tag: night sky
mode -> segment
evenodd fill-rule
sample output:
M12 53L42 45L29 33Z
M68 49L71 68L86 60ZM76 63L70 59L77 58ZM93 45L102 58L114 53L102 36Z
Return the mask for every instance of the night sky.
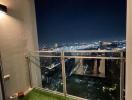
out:
M44 44L49 44L70 42L80 42L84 41L89 42L101 40L108 41L125 39L126 33L125 34L126 18L126 5L125 0L36 0L36 8L37 26L39 43L40 47Z

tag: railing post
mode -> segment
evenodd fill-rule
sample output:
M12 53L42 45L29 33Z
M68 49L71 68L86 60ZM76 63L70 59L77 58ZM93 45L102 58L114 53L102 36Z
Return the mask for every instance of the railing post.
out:
M121 56L120 65L120 100L124 100L124 70L125 72L124 63L124 58L123 60L124 56L123 58L123 52L121 52Z
M30 87L32 88L33 87L32 83L31 70L31 65L30 56L26 56L27 65L28 69L28 74Z
M66 77L65 68L65 64L64 51L62 51L61 54L61 58L62 70L62 74L63 86L63 92L66 97L67 92L66 85Z

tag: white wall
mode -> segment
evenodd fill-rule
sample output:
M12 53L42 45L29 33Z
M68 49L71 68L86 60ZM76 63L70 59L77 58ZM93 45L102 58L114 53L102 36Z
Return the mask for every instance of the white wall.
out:
M1 15L0 13L0 50L2 55L2 59L4 71L4 74L10 74L10 79L5 81L6 88L6 92L7 96L8 97L14 93L18 92L19 91L23 91L27 90L30 86L29 83L28 70L27 63L25 57L28 51L33 51L37 49L38 49L37 33L36 29L35 10L34 4L34 0L0 0L0 3L3 4L7 5L8 9L8 14L6 15ZM34 85L35 84L38 85L41 85L41 83L35 83L38 81L34 81ZM34 69L34 71L39 71L39 69ZM40 76L33 76L37 78Z
M127 0L127 56L126 59L127 57L126 63L127 61L126 68L126 100L132 100L132 0Z

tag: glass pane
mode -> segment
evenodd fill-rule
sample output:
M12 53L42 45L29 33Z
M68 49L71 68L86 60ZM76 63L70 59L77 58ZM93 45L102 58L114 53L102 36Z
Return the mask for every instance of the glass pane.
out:
M41 57L40 60L41 69L42 81L42 87L48 89L61 92L63 91L62 76L62 69L60 57L46 57L48 58L44 57Z
M120 100L120 64L121 60L115 60L93 59L69 59L66 63L67 87L67 92L68 94L77 96L91 100Z

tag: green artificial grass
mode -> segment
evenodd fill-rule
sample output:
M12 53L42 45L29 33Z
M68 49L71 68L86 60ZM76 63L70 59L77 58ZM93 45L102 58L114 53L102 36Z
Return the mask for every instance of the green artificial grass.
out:
M42 91L35 89L34 89L24 97L19 99L22 100L75 100L67 97L66 97L58 95L51 93L45 92L47 91Z

